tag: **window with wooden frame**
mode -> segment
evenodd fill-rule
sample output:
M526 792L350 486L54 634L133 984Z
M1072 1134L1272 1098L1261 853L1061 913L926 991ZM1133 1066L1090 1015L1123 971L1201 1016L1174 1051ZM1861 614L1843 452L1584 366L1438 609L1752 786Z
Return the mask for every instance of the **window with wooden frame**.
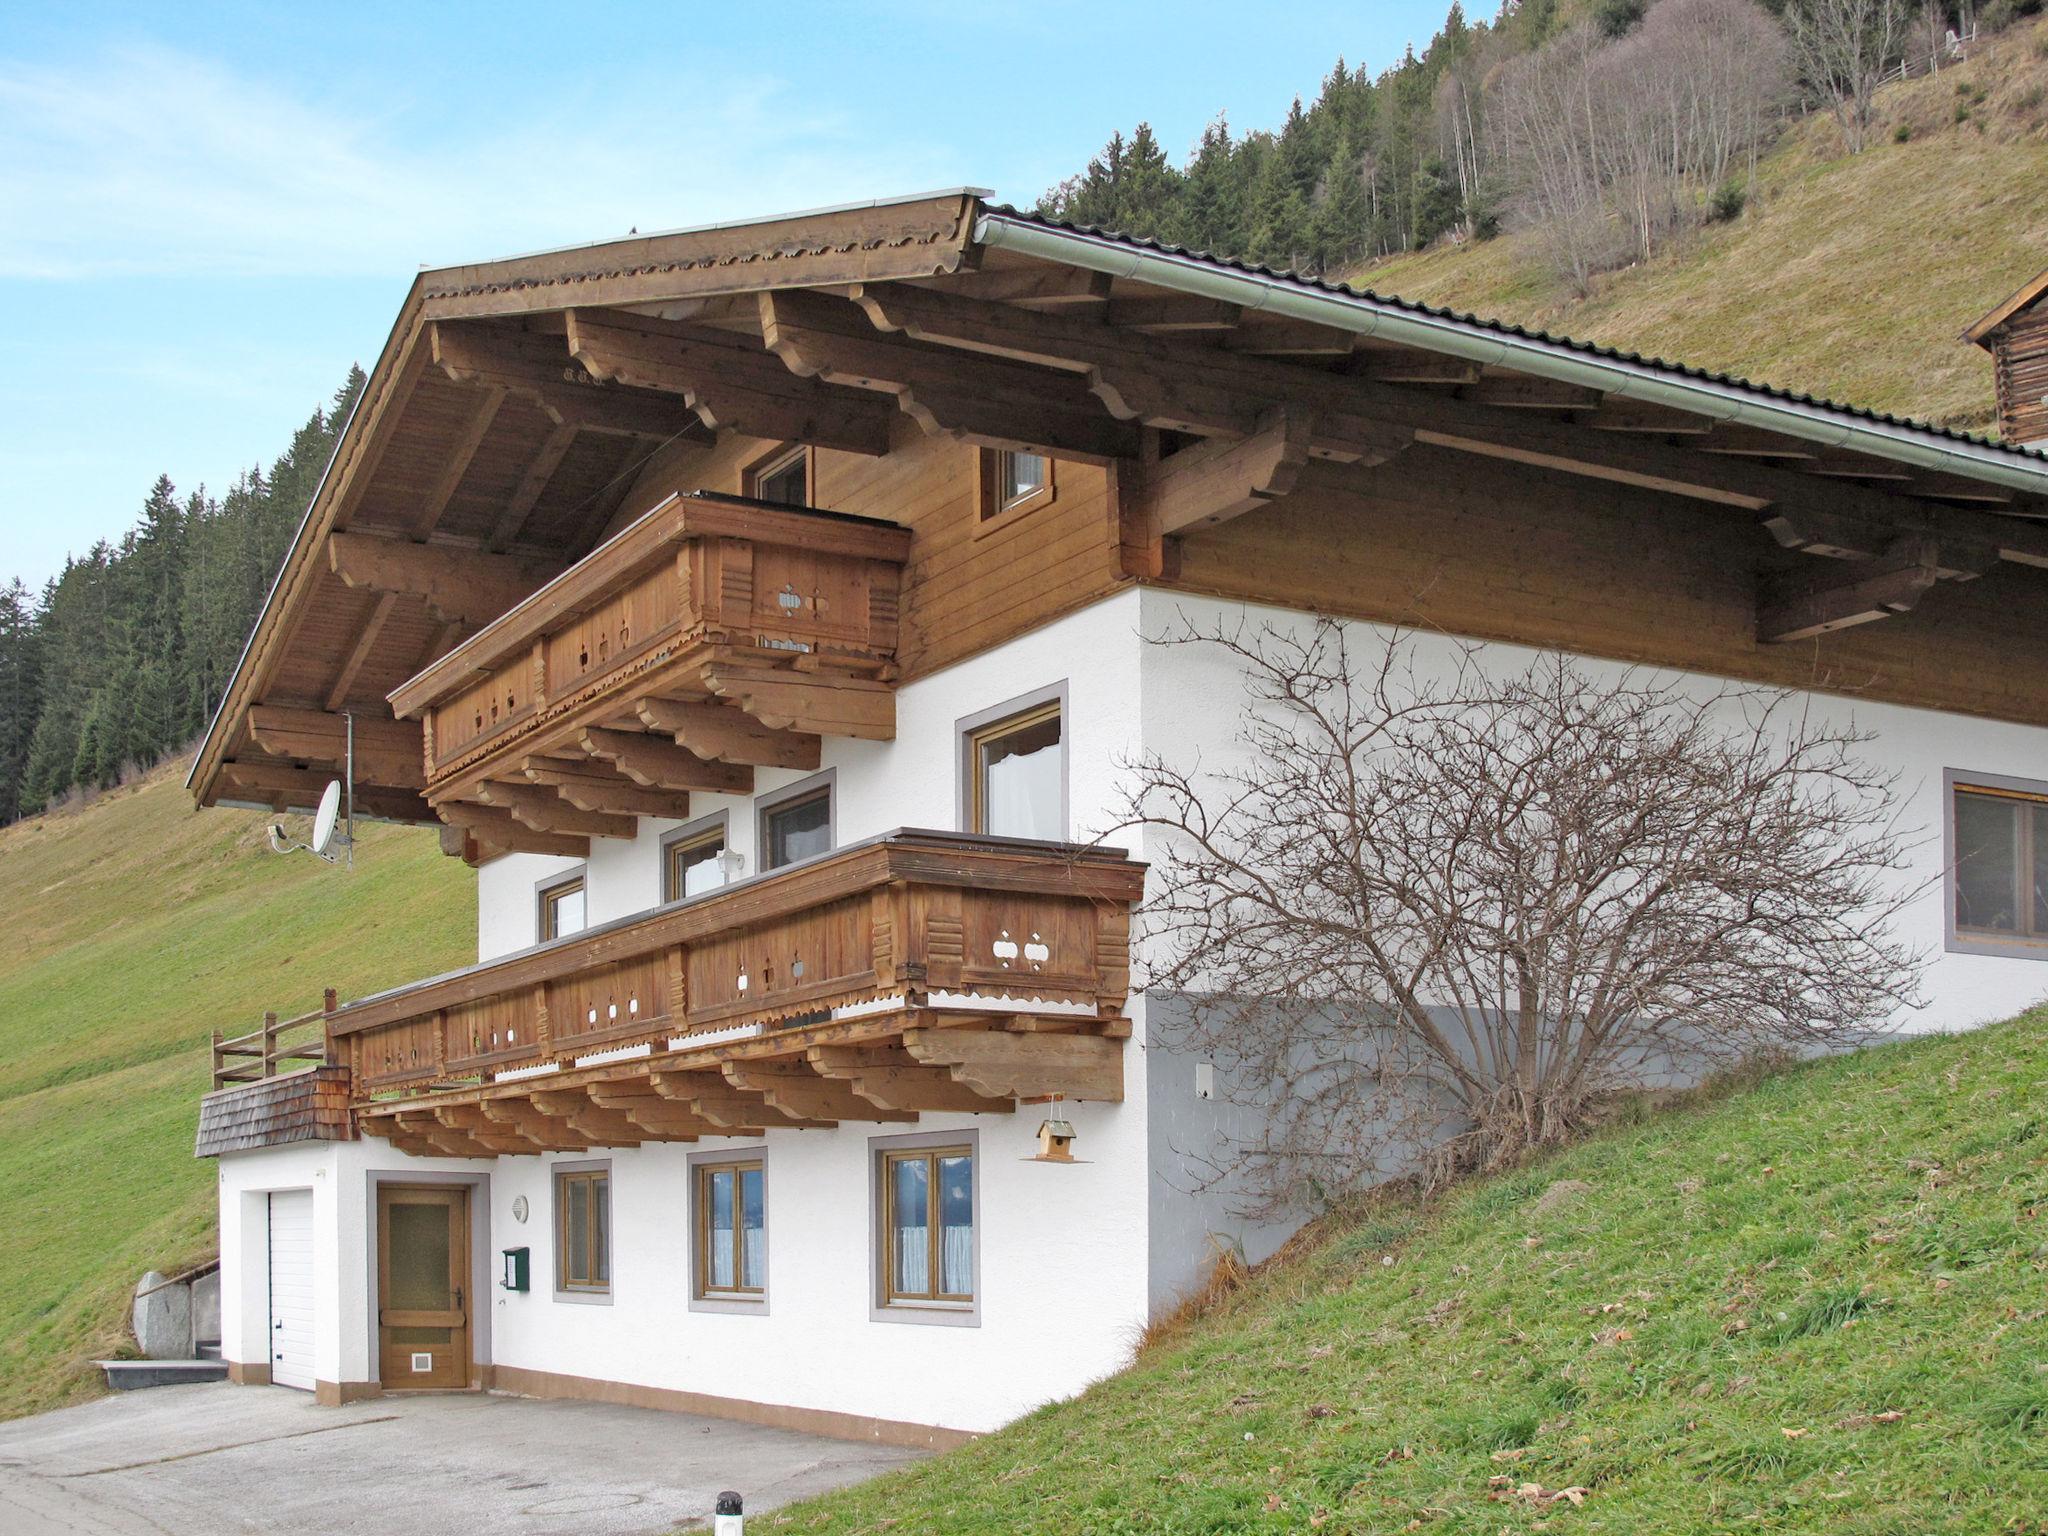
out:
M743 477L743 494L758 500L796 507L813 506L813 451L806 446L794 446L778 450L749 467Z
M569 1294L604 1294L610 1291L609 1254L610 1228L608 1167L558 1169L555 1174L557 1290Z
M722 822L717 826L694 832L686 829L663 844L663 901L672 902L703 894L725 883L725 872L722 860L726 847L726 831Z
M1056 696L985 724L969 726L964 732L966 830L977 833L1058 841L1066 836L1063 713L1061 700Z
M1045 455L1005 449L980 449L979 522L984 528L1054 501L1056 494L1054 461Z
M1949 776L1949 925L1952 947L1975 952L2048 959L2048 785L1995 776Z
M758 1301L766 1296L765 1168L761 1160L728 1162L706 1161L694 1165L695 1295L700 1300Z
M542 884L538 889L538 937L541 942L567 937L583 930L587 925L586 881L583 873L579 871L572 875Z
M970 1146L937 1146L881 1151L879 1168L880 1230L880 1298L884 1306L964 1307L974 1303L976 1276L974 1153Z

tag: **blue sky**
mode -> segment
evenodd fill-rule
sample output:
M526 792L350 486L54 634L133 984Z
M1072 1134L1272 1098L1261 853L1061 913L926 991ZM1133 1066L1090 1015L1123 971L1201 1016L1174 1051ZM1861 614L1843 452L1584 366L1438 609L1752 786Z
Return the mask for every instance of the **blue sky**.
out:
M156 474L221 490L246 463L269 459L354 362L371 363L415 269L624 234L968 183L1026 203L1142 117L1178 155L1222 109L1238 127L1276 127L1294 93L1311 94L1337 56L1383 68L1439 25L1448 0L1394 0L1343 7L906 0L882 4L550 5L94 6L29 1L0 9L0 427L0 581L17 574L37 586L75 552L127 528Z

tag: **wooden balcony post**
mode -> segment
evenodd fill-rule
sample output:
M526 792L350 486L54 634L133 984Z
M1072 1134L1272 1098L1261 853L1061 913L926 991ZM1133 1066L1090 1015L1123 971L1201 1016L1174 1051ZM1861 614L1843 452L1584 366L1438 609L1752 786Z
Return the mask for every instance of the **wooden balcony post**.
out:
M278 1028L278 1014L273 1010L266 1010L263 1016L261 1060L262 1064L261 1076L267 1078L275 1075Z
M211 1078L212 1089L217 1090L223 1086L223 1072L224 1058L222 1048L224 1037L217 1028L210 1032Z

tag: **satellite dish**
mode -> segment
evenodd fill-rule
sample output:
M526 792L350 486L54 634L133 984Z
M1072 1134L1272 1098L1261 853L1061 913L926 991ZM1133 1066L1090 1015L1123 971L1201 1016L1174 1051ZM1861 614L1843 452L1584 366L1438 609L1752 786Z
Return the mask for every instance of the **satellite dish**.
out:
M331 781L323 792L315 817L309 846L315 854L324 856L333 838L340 806L342 787L339 781Z

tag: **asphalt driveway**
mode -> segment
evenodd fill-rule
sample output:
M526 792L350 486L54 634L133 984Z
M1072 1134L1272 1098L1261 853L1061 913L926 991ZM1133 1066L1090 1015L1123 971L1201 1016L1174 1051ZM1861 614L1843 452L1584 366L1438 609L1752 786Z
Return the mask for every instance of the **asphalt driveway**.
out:
M647 1536L708 1519L718 1490L739 1489L750 1513L856 1482L916 1459L921 1453L706 1418L599 1404L474 1395L390 1397L336 1409L320 1408L303 1392L222 1384L158 1387L0 1425L0 1531L9 1536L212 1536L223 1532L406 1533L410 1536Z

